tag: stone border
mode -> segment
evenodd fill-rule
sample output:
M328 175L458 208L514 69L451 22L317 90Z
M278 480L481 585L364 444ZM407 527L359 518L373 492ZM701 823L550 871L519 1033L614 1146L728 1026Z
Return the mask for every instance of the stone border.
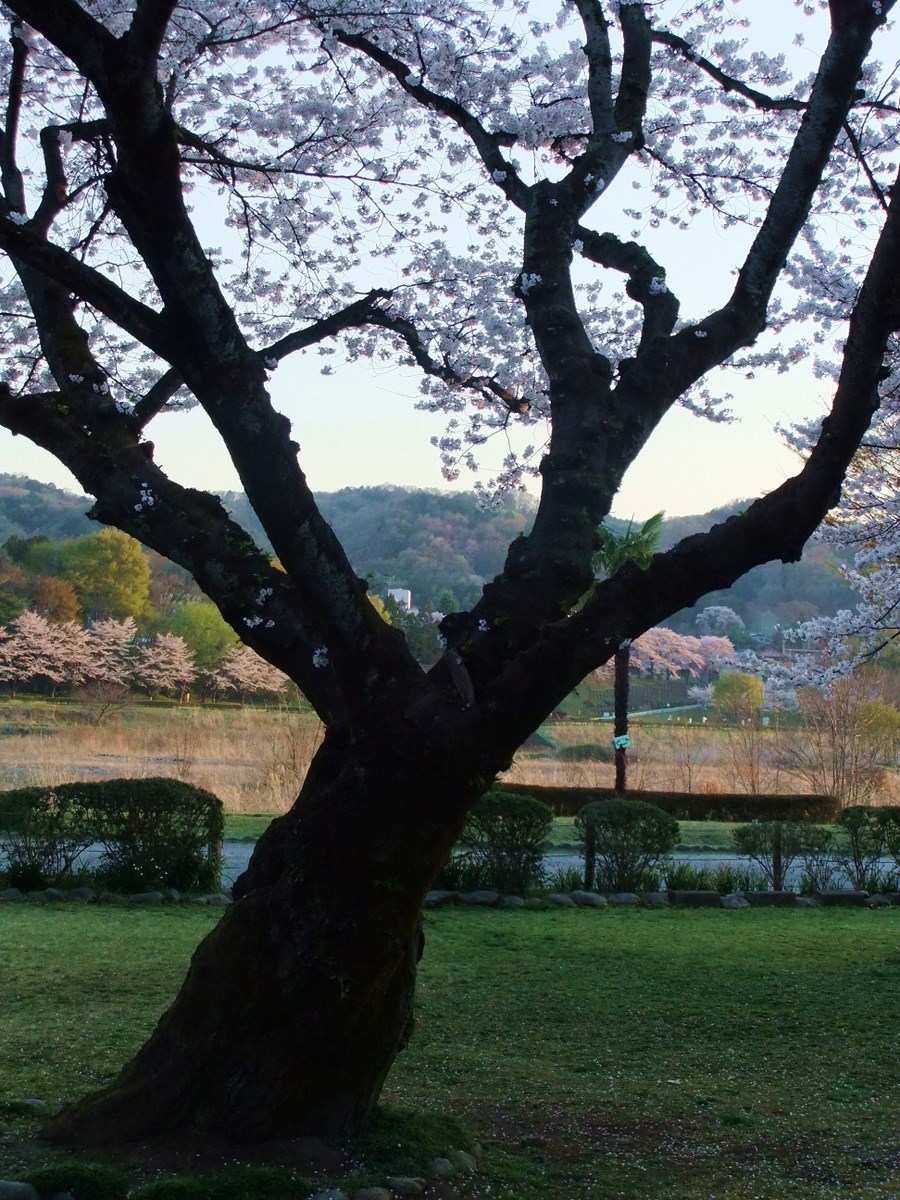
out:
M105 891L99 892L89 887L78 887L66 889L53 887L24 893L15 887L0 890L0 903L42 903L61 902L102 905L172 906L183 905L226 907L232 903L232 897L224 891L203 895L182 895L177 889L171 888L160 891L151 891L129 894L122 894Z
M553 893L526 898L486 889L466 893L443 890L428 891L423 904L424 910L448 907L480 907L544 911L554 908L603 908L614 907L671 908L758 908L859 907L883 909L900 906L900 892L871 894L865 891L839 890L818 892L811 896L803 896L791 891L751 891L723 895L713 890L673 890L644 893L600 893L578 890L568 893ZM24 893L16 888L0 889L0 903L75 903L105 905L227 907L233 902L226 891L204 895L184 896L175 889L137 893L127 895L96 891L88 886L68 889L52 888Z
M717 908L736 909L765 907L796 908L846 906L884 909L900 905L900 892L871 894L865 891L821 891L812 896L802 896L793 892L746 892L723 895L716 891L694 891L672 890L659 892L602 894L591 892L554 893L526 899L489 890L482 890L466 893L436 890L427 894L423 907L429 909L448 907L482 907L539 910L582 907L593 908L623 907L664 908Z

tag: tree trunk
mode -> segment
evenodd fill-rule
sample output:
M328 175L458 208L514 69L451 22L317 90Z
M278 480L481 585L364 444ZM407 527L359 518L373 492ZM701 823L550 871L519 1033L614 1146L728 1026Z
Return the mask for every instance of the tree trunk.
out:
M620 745L619 739L628 737L628 718L630 680L630 643L617 649L614 658L614 706L615 792L625 794L627 786L627 743Z
M108 1089L83 1099L49 1122L49 1138L77 1145L120 1144L188 1128L223 1135L234 1141L351 1133L366 1127L390 1066L410 1036L416 968L422 950L421 907L425 892L448 856L479 785L461 783L457 764L428 762L412 746L386 740L378 758L360 751L350 740L329 734L314 762L294 810L275 821L258 844L248 869L235 885L235 901L195 953L183 989L146 1044Z

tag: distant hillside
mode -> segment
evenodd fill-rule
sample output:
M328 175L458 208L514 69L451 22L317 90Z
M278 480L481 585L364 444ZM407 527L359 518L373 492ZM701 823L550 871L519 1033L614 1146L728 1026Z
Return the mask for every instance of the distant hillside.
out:
M411 589L416 606L446 608L447 592L461 608L475 603L484 583L501 571L510 540L530 527L536 502L529 496L509 495L499 511L480 510L474 494L380 486L342 489L338 492L318 494L317 501L326 520L332 525L358 575L370 579L372 591L396 587ZM226 493L222 498L237 520L261 539L262 531L243 493Z
M532 497L512 495L496 513L480 510L473 494L383 486L350 488L317 496L321 509L342 542L358 575L369 578L373 592L396 586L412 590L415 605L445 610L455 604L466 608L476 600L483 584L501 571L510 540L529 529L536 505ZM729 605L740 615L751 632L768 633L776 623L785 626L818 614L830 614L854 602L854 597L836 570L829 548L813 544L798 564L771 563L754 569L729 590L704 596L693 609L674 615L667 623L684 632L692 631L697 610L712 604ZM27 537L42 533L54 540L91 533L97 527L84 516L91 500L20 476L0 475L0 545L12 536ZM665 548L740 511L740 502L702 515L672 518L664 522L661 545ZM262 545L267 544L256 516L242 493L224 493L224 504ZM613 520L612 527L620 532L627 523Z
M43 534L55 541L95 532L98 526L84 515L92 503L91 499L18 475L0 474L0 546L13 536L26 537Z

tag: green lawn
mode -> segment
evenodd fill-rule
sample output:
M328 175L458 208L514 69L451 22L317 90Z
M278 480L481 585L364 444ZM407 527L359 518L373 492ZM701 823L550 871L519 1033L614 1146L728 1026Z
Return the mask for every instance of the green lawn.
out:
M895 1200L900 1193L900 1146L895 1112L900 1072L897 1001L900 990L900 911L814 910L439 911L426 914L426 952L420 970L417 1032L389 1078L384 1099L395 1108L459 1116L487 1151L484 1166L470 1194L482 1200ZM19 1140L32 1129L15 1102L34 1097L54 1105L102 1082L139 1043L171 997L194 946L217 917L206 909L154 910L3 905L0 909L0 1123L1 1179L20 1163Z

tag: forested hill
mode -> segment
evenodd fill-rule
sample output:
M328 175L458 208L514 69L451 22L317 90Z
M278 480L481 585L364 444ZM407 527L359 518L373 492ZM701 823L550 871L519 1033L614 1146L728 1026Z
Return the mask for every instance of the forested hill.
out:
M530 527L536 502L530 496L510 496L498 511L481 510L472 494L387 486L350 488L317 496L321 509L345 547L357 573L369 579L373 592L393 587L411 589L416 606L444 611L455 605L466 607L476 600L482 585L501 569L510 540ZM839 576L827 548L813 544L799 564L771 563L753 570L730 590L702 598L696 609L716 603L732 607L751 630L767 631L775 624L789 625L799 620L852 605L856 599ZM20 476L0 474L0 546L11 536L28 537L43 534L54 540L94 532L98 528L84 516L91 500ZM707 514L666 520L660 543L664 548L741 510L738 502ZM225 505L262 543L261 528L242 493L223 493ZM695 609L678 614L666 623L686 633L693 630ZM611 523L618 533L624 522Z
M348 488L316 496L322 512L341 541L356 572L369 580L373 592L393 588L410 589L417 607L446 611L452 607L468 607L477 600L484 582L494 577L502 568L510 541L530 527L536 503L530 495L509 495L500 509L489 512L479 508L474 494L413 489L385 485L374 487ZM227 493L222 498L237 520L261 539L263 533L243 494Z
M92 502L89 498L66 491L55 486L13 474L0 474L0 546L12 536L26 538L42 534L56 541L97 531L98 525L84 516Z

